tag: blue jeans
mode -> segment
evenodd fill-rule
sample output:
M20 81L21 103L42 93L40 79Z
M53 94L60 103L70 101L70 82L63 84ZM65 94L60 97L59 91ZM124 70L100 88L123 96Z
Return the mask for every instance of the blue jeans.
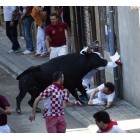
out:
M27 17L25 17L22 21L22 29L24 38L26 42L26 49L30 51L34 51L33 43L32 38L31 29L31 25L33 21L33 18L32 20L31 16Z

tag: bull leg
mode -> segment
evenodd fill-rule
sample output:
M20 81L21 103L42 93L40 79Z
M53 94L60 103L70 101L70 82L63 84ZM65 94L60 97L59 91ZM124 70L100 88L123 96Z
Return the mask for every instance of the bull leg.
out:
M75 97L76 100L79 100L78 94L77 94L76 90L73 90L71 89L69 90L71 94Z
M87 105L88 100L89 100L87 96L86 91L82 85L78 85L80 86L77 86L78 90L80 91L82 95L81 94L80 99L86 103Z
M34 91L30 91L29 93L31 96L31 98L28 102L28 104L31 105L29 106L33 108L33 105L35 100L38 96L40 92L36 91L32 90ZM37 107L36 112L40 113L42 111L40 110L42 109L38 108Z
M20 92L18 96L16 97L16 101L17 105L16 112L19 114L21 114L21 110L20 105L22 100L25 96L26 95L26 91L22 91L24 92Z
M81 100L80 99L75 89L69 89L70 93L74 96L76 100L80 102L82 104L86 104Z
M83 96L87 97L86 91L84 87L81 85L80 84L77 88L81 93Z
M83 100L81 101L85 102L85 104L87 104L89 100L87 96L86 92L84 88L78 88L78 89L82 94L83 95L79 96L80 100Z
M32 108L33 106L33 104L35 100L35 98L31 98L28 103ZM39 113L41 112L41 109L40 108L36 108L36 112Z
M87 97L86 91L82 84L79 84L77 87L78 91L79 90L83 96Z

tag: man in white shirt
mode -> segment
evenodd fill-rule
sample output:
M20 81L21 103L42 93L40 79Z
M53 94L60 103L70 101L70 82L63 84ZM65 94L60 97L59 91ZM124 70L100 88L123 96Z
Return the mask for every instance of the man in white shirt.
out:
M98 111L100 112L96 112L93 116L93 117L95 120L95 122L99 129L97 132L98 133L126 133L126 131L122 130L118 125L116 121L111 120L109 114L105 111Z
M114 56L111 57L117 56L116 60L114 61L112 61L108 62L106 66L104 67L100 67L96 69L94 69L89 72L83 77L82 81L82 85L86 87L86 90L89 90L90 87L89 86L91 79L96 73L98 70L102 70L106 68L113 68L117 66L118 65L122 65L122 63L118 60L120 57L118 53L116 52ZM82 50L81 50L80 54L85 55L87 54L85 53L95 53L99 55L102 59L104 59L100 53L99 52L95 52L94 50L98 45L98 41L94 41L96 42L92 42L94 43L90 45Z
M87 96L88 94L89 98L88 104L91 105L99 105L103 106L101 107L104 111L105 110L111 107L113 103L113 101L115 97L115 89L114 84L110 83L112 82L106 82L108 83L102 84L95 89L92 89L87 91Z

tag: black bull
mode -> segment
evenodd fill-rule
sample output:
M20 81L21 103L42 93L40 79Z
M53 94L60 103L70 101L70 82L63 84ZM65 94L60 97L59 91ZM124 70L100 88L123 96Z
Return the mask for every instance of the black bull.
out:
M43 64L38 66L34 66L29 68L22 73L17 77L17 80L19 80L19 90L20 90L19 94L16 99L17 101L17 112L19 113L21 112L20 107L21 102L22 100L25 96L27 92L31 95L31 99L28 103L32 108L35 99L39 94L41 92L48 86L52 83L52 74L57 71L62 71L64 74L64 87L69 90L71 94L75 97L75 99L80 101L81 102L78 96L76 89L82 93L82 95L86 96L86 92L83 86L82 85L82 79L88 72L101 66L105 66L107 65L107 61L104 59L100 58L98 54L95 53L82 55L80 54L73 53L73 54L64 55L53 59Z

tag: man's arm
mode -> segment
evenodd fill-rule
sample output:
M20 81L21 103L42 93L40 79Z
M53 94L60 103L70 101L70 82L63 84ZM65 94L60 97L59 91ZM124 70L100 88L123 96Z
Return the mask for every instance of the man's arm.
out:
M97 87L90 96L90 98L88 102L89 105L92 105L93 101L92 102L94 95L95 97L95 94L99 92L99 89Z
M13 10L12 14L12 18L11 21L14 21L16 19L17 15L21 16L21 12L20 14L18 6L15 6L11 9Z
M40 100L42 100L42 98L43 97L39 96L35 99L33 106L32 113L29 118L29 119L32 123L33 120L35 120L36 109Z
M71 31L69 27L67 26L66 30L68 35L68 39L67 37L68 41L68 46L71 46Z
M68 101L69 102L65 102L66 106L70 106L71 107L77 105L83 106L82 105L79 101L72 102Z
M113 103L114 102L107 102L107 105L102 107L100 107L104 110L105 110L111 107Z
M69 27L67 25L67 30L66 28L68 35L68 37L71 37L71 31Z
M11 6L12 10L12 16L10 24L11 28L14 24L14 21L17 15L17 13L18 7L16 6Z
M5 109L0 108L0 115L3 114L7 115L11 115L12 111L11 112L10 106L6 106Z
M49 36L46 36L46 44L48 51L49 54L51 52L50 45L50 41L51 41Z
M26 9L26 11L21 17L22 20L25 16L29 15L31 10L33 6L27 6Z

